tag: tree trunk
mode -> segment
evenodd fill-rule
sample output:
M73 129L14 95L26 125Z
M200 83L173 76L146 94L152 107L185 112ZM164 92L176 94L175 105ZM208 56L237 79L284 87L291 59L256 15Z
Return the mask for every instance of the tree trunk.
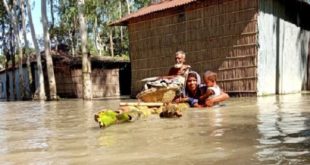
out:
M130 6L130 0L126 0L127 6L127 13L130 14L131 13Z
M54 19L55 21L54 16L54 11L53 7L54 9L53 0L49 0L50 2L50 9L51 19L52 23L51 21L51 27L49 28L53 29L54 27L54 21L55 23Z
M27 4L28 17L31 31L32 39L35 47L36 53L37 66L39 78L39 87L38 92L37 99L41 100L45 100L46 99L44 85L44 79L42 66L41 59L40 51L36 37L35 30L33 24L31 11L30 0L26 0Z
M19 81L20 98L23 99L25 98L26 94L25 88L25 84L23 70L23 59L24 57L22 48L21 43L20 35L18 25L18 19L16 19L17 15L17 11L16 6L15 8L14 16L15 18L15 24L14 28L16 39L17 40L16 43L18 50L18 56L19 58L18 62L19 68ZM17 5L15 0L13 6Z
M31 55L27 54L27 49L29 48L29 44L27 38L26 29L25 18L26 20L25 16L25 12L24 5L25 5L24 0L21 0L20 3L21 9L22 23L22 27L23 35L25 46L25 55L27 59L27 67L29 83L29 87L25 89L25 99L31 98L32 93L30 89L32 88L30 87L33 82L31 71L30 60L30 56Z
M79 27L77 27L77 21L80 21L75 19L77 18L74 17L74 21L72 22L74 22L73 31L73 36L72 34L73 38L73 43L75 48L74 48L77 55L79 54L77 53L79 49L79 39L78 41L79 34L77 33L76 32ZM87 35L87 31L86 29L86 33Z
M54 27L55 22L54 11L54 2L53 4L54 1L53 0L49 0L50 2L50 10L51 20L51 24L50 29L53 29ZM55 37L50 40L54 40L55 42L55 49L57 53L58 49L58 42L56 34Z
M83 99L86 100L91 100L92 98L92 86L91 77L90 72L91 74L91 69L90 54L88 54L86 49L87 39L87 34L85 21L84 14L84 0L78 0L78 14L80 26L81 43L82 57L82 65L83 83Z
M114 49L113 36L113 31L111 27L110 29L109 37L110 41L110 52L112 57L114 57Z
M72 34L71 30L69 30L69 36L71 43L71 53L72 57L75 57L75 49L73 37L73 32Z
M99 46L97 39L97 18L95 18L95 22L93 28L93 32L94 34L93 35L94 39L93 37L94 41L94 42L96 50L96 54L98 55L98 53L101 57L101 54Z
M47 70L48 84L49 90L49 94L48 99L51 100L56 100L57 98L56 82L55 81L54 68L52 58L50 52L50 39L48 29L48 23L46 9L46 0L41 0L41 7L42 19L44 38L44 43L46 60Z
M124 27L120 26L120 36L121 34L120 38L121 42L121 47L123 44L123 28ZM120 11L119 10L120 14L120 18L122 18L122 3L120 0L119 5L119 9Z

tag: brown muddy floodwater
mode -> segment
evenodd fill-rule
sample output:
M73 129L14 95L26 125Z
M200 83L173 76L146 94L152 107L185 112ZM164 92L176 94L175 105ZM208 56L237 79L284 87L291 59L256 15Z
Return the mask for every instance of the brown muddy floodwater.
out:
M210 109L189 109L181 119L161 119L157 116L152 116L147 119L125 124L115 125L101 130L93 120L93 114L104 108L116 108L120 100L98 100L86 102L79 100L67 100L55 102L0 102L0 164L83 164L126 165L149 164L160 165L223 164L227 165L244 164L310 164L310 95L302 94L280 96L272 96L257 98L233 98L226 102L226 106Z

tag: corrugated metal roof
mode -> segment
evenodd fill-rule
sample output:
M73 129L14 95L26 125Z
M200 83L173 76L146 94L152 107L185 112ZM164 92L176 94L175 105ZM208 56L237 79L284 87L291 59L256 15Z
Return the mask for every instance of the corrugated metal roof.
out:
M125 25L128 20L139 17L156 12L161 11L172 8L185 5L192 2L197 1L198 0L164 0L164 1L157 3L149 5L151 6L144 7L135 12L128 15L110 24L111 25Z
M194 2L198 0L162 0L162 1L158 3L152 4L150 6L144 7L135 12L125 16L118 20L110 24L111 26L120 25L126 25L129 20L135 18L139 17L156 12L161 11L172 8L185 5ZM310 5L310 0L298 0L296 1L301 1L306 3Z

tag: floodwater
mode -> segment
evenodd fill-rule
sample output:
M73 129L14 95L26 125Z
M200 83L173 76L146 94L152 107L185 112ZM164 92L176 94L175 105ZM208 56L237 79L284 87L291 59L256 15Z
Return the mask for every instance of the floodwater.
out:
M120 100L96 100L92 101L68 100L53 102L0 102L0 164L104 164L123 165L152 164L156 165L175 164L180 165L203 164L229 164L310 164L310 94L293 94L295 95L272 96L257 98L233 98L226 102L226 106L208 109L191 109L184 113L183 117L179 119L161 119L155 115L143 120L130 123L115 125L101 130L93 119L93 114L104 108L116 108Z

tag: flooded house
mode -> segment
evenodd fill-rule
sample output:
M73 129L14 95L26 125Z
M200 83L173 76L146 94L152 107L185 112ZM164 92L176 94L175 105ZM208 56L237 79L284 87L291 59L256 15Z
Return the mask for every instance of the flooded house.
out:
M116 60L112 58L106 57L92 57L91 60L91 65L92 69L91 74L92 84L93 98L112 97L118 97L122 95L130 95L130 82L127 81L130 80L130 65L129 61L125 60ZM60 97L71 98L83 98L82 77L82 58L65 57L59 56L54 56L53 60L54 62L54 69L57 87L57 93Z
M116 60L112 58L92 57L91 60L92 71L91 76L92 82L93 98L112 97L119 97L122 95L130 95L130 82L126 81L126 80L130 79L130 63L126 60ZM81 57L75 57L57 54L52 56L54 65L54 69L57 91L57 95L61 98L82 98L82 61ZM39 86L38 73L36 65L36 60L32 60L31 65L31 74L33 81L30 83L28 70L26 64L23 65L23 84L25 88L25 92L21 93L21 84L19 77L19 69L10 67L6 71L5 69L0 71L0 99L5 100L14 100L31 99L32 95ZM42 57L42 62L46 94L48 94L47 73L44 55Z
M23 73L23 82L20 82L19 77L19 69L17 68L13 69L13 67L9 67L7 70L5 69L0 70L0 100L16 100L29 99L31 96L31 86L28 73L29 73L25 64L23 67L22 71ZM21 91L21 85L23 85L25 89L23 94Z
M310 0L304 0L162 0L152 1L151 4L112 23L113 26L127 26L129 31L130 51L132 79L131 95L135 96L144 84L138 80L148 77L163 75L167 74L169 69L174 63L174 55L177 50L184 50L186 54L186 62L191 65L193 70L197 71L201 74L206 70L215 71L218 75L218 83L229 95L242 96L258 96L262 95L294 93L310 89L310 66L309 62L310 46Z

